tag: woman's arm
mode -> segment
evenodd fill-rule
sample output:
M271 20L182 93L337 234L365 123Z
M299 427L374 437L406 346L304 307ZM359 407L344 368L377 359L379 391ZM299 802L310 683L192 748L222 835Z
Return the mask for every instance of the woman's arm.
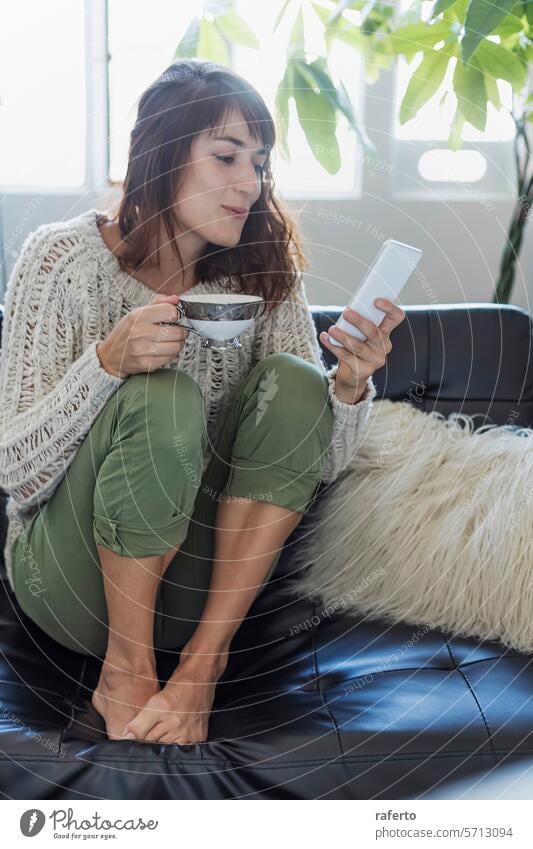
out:
M6 292L0 358L0 485L23 509L30 508L51 496L75 455L75 451L106 401L123 381L105 371L97 357L95 341L76 359L79 342L75 328L81 326L79 298L71 292L72 283L61 263L69 249L69 242L55 239L47 224L27 236L10 276Z
M260 316L256 321L254 348L254 360L258 362L271 353L285 351L291 352L316 365L328 378L330 403L334 414L334 424L332 441L326 457L326 465L322 482L333 482L347 466L356 452L365 432L372 404L376 391L372 378L368 379L365 391L357 403L353 404L340 399L335 392L335 378L338 367L338 362L328 369L325 365L317 335L316 328L306 295L302 276L300 274L300 282L289 298L276 306L270 316Z

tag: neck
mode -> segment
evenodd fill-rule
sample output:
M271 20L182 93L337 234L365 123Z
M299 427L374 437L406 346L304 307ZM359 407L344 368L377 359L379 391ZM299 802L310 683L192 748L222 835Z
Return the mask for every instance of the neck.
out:
M162 229L160 235L159 268L155 265L148 268L147 273L159 281L158 291L162 294L179 294L197 284L196 265L205 248L206 242L193 232L183 234L179 232L173 235L180 253L183 267L173 251L173 243ZM154 260L156 256L154 245L153 254Z

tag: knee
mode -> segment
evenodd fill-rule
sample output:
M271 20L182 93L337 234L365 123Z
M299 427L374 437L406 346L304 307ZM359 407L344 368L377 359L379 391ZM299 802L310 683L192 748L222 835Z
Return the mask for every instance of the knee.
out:
M273 400L277 398L281 406L300 409L307 417L311 414L319 415L328 405L328 382L324 373L315 365L289 352L277 352L267 356L258 364L259 372L259 389L268 389L268 393Z
M144 398L146 403L158 408L169 409L175 408L182 409L190 409L192 414L201 409L203 402L202 390L196 381L192 377L182 370L173 368L162 368L152 372L134 374L129 377L124 385L128 385L130 394Z
M190 447L199 441L204 447L207 438L203 424L203 397L201 388L195 380L184 371L173 368L167 368L148 373L142 373L131 375L118 391L124 390L126 411L128 415L137 415L139 419L139 426L147 431L151 442L156 442L161 435L161 444L167 443L171 433L182 443Z

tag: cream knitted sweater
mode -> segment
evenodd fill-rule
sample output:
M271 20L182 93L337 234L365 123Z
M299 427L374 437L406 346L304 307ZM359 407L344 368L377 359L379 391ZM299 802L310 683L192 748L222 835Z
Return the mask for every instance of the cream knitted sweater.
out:
M4 553L8 579L12 587L11 547L27 521L52 496L99 412L123 381L104 370L95 351L97 342L104 340L121 317L135 308L149 304L155 292L120 268L118 261L103 240L97 226L99 211L92 209L70 220L42 225L27 236L12 271L6 289L0 363L0 485L9 496L7 503L8 531ZM211 446L239 382L259 360L273 352L289 351L317 365L329 379L329 395L334 413L334 432L322 481L331 482L346 468L362 437L376 390L370 378L363 398L353 406L335 397L334 380L337 364L326 370L302 281L290 299L277 305L270 316L257 317L250 332L241 337L242 348L221 350L201 348L199 335L190 333L178 356L164 367L180 368L192 376L203 390L206 428ZM240 291L236 280L226 278L222 281L202 282L187 291L203 292ZM212 452L209 447L204 460L204 472Z

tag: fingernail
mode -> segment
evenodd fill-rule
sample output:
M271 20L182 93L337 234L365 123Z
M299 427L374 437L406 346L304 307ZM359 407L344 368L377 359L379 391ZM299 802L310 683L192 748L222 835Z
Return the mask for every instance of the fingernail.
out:
M379 307L384 306L384 302L381 299L377 299L375 302L375 304Z
M134 734L132 732L128 732L125 736L126 739L134 739Z

